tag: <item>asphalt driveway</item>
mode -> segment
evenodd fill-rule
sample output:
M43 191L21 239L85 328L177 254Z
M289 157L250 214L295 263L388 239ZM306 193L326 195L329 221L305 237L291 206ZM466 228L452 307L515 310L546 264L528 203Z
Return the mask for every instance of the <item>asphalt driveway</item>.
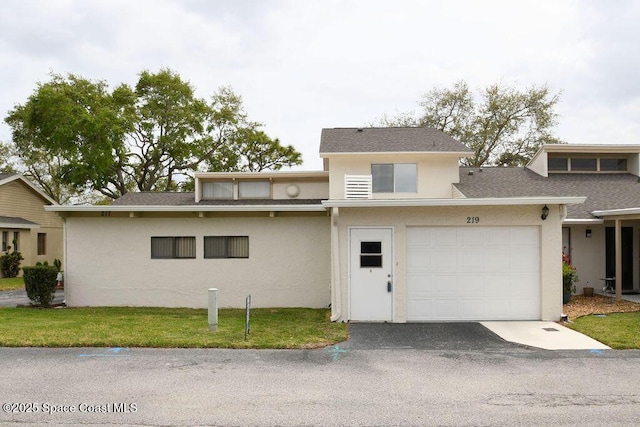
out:
M471 322L462 323L408 323L404 324L382 323L349 323L349 339L344 345L353 350L396 349L441 350L475 351L502 350L521 348L521 346L504 340L479 323Z

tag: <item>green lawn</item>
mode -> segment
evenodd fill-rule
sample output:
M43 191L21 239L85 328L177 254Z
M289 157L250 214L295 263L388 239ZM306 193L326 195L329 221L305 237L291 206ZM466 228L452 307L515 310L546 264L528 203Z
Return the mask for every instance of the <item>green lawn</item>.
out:
M608 314L603 317L595 315L585 316L577 318L569 327L575 330L593 338L615 349L640 349L640 312L632 312L630 313L622 313Z
M19 277L15 278L0 278L0 291L23 289L24 289L24 282L22 277Z
M89 308L38 309L30 308L0 308L0 346L73 347L141 347L230 348L298 348L316 348L331 345L347 339L347 324L329 322L330 310L292 308L251 310L250 333L246 341L244 337L245 323L245 309L223 309L219 311L218 332L209 332L206 309L142 308L118 307Z

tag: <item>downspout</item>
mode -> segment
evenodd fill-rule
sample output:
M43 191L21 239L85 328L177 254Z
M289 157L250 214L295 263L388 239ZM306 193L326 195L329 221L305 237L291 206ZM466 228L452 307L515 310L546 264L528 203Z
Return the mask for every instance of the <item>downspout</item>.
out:
M333 207L331 213L331 243L332 265L332 279L331 283L332 309L331 321L338 321L341 317L342 304L340 280L340 247L338 221L339 211L337 207Z

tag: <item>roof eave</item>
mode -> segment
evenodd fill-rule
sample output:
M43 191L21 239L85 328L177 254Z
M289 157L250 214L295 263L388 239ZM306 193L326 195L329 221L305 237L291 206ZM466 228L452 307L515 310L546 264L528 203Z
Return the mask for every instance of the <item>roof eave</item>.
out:
M469 157L474 155L474 152L460 151L388 151L366 152L356 152L352 151L346 152L341 152L329 151L327 152L320 152L319 154L321 158L325 158L329 156L338 155L364 155L368 156L381 155L413 155L420 154L439 155L443 155L463 157Z
M294 212L323 212L326 210L321 204L314 204L312 205L183 205L179 206L147 205L116 205L94 206L67 206L63 205L49 206L45 207L45 210L53 212L66 212L70 213L75 212L253 212L285 211Z
M326 207L360 207L364 208L373 207L433 207L456 206L500 206L549 204L554 205L568 205L585 203L586 197L514 197L510 198L472 198L450 199L377 199L356 200L344 199L323 201L322 205Z

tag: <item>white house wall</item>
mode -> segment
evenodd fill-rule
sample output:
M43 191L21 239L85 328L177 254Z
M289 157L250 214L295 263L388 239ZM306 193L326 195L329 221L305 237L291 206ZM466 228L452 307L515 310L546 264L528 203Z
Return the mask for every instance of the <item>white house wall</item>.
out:
M348 231L349 227L362 227L393 226L394 233L394 322L407 322L407 280L406 275L407 255L406 228L413 226L475 226L467 223L467 217L478 218L480 226L504 226L535 225L540 227L540 320L556 321L560 318L562 311L562 285L561 258L562 252L561 221L558 206L551 206L548 218L543 222L540 217L542 206L530 205L529 206L467 207L391 208L341 208L337 220L339 227L340 276L339 281L340 307L334 307L333 313L341 321L348 320Z
M218 288L219 307L244 307L246 297L251 294L253 307L327 307L330 301L330 233L329 218L325 216L306 217L184 218L148 218L70 217L66 219L67 257L65 284L67 305L72 306L155 306L203 308L207 306L207 288ZM249 236L249 259L203 259L203 236L221 236ZM151 259L151 236L196 236L196 259Z

